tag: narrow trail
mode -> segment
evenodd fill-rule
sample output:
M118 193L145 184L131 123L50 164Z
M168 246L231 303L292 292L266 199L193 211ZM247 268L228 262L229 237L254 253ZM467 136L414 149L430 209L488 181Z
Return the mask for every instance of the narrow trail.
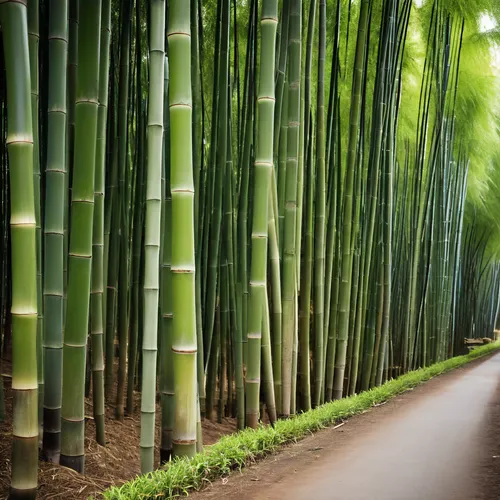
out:
M244 470L241 474L237 472L199 493L190 496L196 500L221 498L243 500L485 500L500 499L500 353L436 378L382 405L347 421L343 427L326 429Z

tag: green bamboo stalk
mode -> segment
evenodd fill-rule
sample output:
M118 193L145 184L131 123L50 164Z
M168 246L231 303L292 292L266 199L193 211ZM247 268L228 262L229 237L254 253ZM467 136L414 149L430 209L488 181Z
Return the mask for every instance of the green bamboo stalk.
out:
M197 380L196 359L197 355L195 281L194 196L192 153L192 113L191 68L184 63L189 59L191 51L190 16L190 3L182 0L172 0L169 4L169 14L168 37L171 66L170 90L171 158L172 226L172 277L173 311L174 316L172 349L174 362L175 418L173 441L173 453L178 456L192 456L196 453L197 421Z
M273 366L272 362L271 343L270 318L269 311L269 302L266 294L264 303L262 335L261 350L263 368L262 371L262 386L266 408L270 424L273 425L277 419L276 404L274 388Z
M172 293L171 257L172 249L171 233L172 229L172 201L170 183L170 163L169 159L170 145L170 131L168 101L169 73L168 58L165 56L164 71L164 155L166 185L165 188L163 234L162 271L162 294L161 298L162 316L162 334L160 372L160 388L162 411L162 426L160 450L160 463L169 462L173 447L172 438L174 422L174 382L172 344L172 325L173 321L172 302L173 298Z
M304 183L304 167L306 160L308 145L309 130L312 122L310 113L311 103L311 93L310 82L312 71L312 48L314 36L317 5L317 0L311 0L309 6L309 13L307 27L307 40L305 66L301 66L301 85L303 90L300 97L300 119L303 124L300 131L299 148L299 158L297 168L297 212L296 235L296 257L298 290L300 291L301 278L302 234L303 215Z
M297 286L296 259L297 190L298 157L300 132L300 76L302 17L302 0L292 0L290 4L289 32L288 101L287 161L286 172L284 233L283 238L283 286L282 290L283 332L283 363L282 378L283 416L290 416L290 407L292 395L292 355L295 333L297 328L294 309Z
M319 21L319 44L317 98L317 108L316 119L317 123L316 142L316 161L317 165L316 173L315 208L315 233L314 250L315 254L314 273L314 307L315 369L315 386L313 402L313 406L319 406L324 389L324 365L325 359L324 340L325 260L326 192L325 149L326 145L325 136L324 84L325 74L326 40L326 0L319 0L319 7L320 14Z
M304 249L304 256L302 260L302 264L299 312L299 351L300 353L298 365L299 389L301 398L299 403L302 410L306 411L311 408L310 360L310 338L311 296L313 265L313 257L314 247L313 243L314 223L313 215L315 182L314 184L315 166L312 160L312 148L313 124L311 120L311 126L309 129L309 136L306 142L308 146L307 156L305 160L305 188L306 193L305 200Z
M388 342L390 314L392 290L392 231L393 191L393 182L392 177L394 159L392 150L393 144L393 128L394 124L391 116L387 126L389 130L387 134L385 151L384 172L385 210L383 215L385 215L384 226L384 297L383 318L382 337L381 342L382 348L379 354L378 370L376 384L379 385L382 383L382 374L381 370L383 365L386 348Z
M272 339L271 354L273 379L274 383L274 393L275 405L277 413L281 415L282 400L281 396L282 386L282 333L281 329L282 323L281 278L279 245L277 236L276 219L277 214L274 201L276 197L276 173L274 169L271 174L271 187L269 191L269 218L268 227L269 243L271 288L272 298L272 316L271 323ZM266 326L265 321L263 326Z
M211 346L211 350L208 361L207 376L206 399L206 416L209 420L213 420L213 413L217 380L220 351L219 347L220 339L221 309L218 305L216 309L215 327L214 336ZM219 281L218 292L220 295L220 283Z
M230 20L230 9L229 0L221 0L222 17L221 30L221 43L219 65L218 92L217 138L216 161L214 176L214 204L210 224L210 239L207 284L207 296L205 310L206 318L205 322L206 326L204 333L208 356L210 353L211 338L213 334L216 296L217 272L218 274L222 218L222 205L227 146L228 142L227 133L227 124L230 114L230 105L228 97L229 73L229 42Z
M211 229L212 214L214 210L215 177L216 173L216 158L218 138L219 90L218 82L221 75L220 68L221 50L220 46L221 42L222 12L223 0L218 0L217 4L214 59L214 64L212 94L211 131L210 138L210 151L206 176L206 189L204 189L205 211L204 209L203 240L202 247L207 250L203 251L202 262L202 284L204 300L204 317L203 321L204 329L204 361L205 370L207 370L210 355L212 351L209 338L207 331L211 326L210 315L207 320L207 313L214 309L216 300L213 295L213 284L209 285L208 273L213 266L211 260L211 239L214 235Z
M121 4L121 19L118 97L118 106L116 136L113 153L109 207L110 226L109 255L114 256L108 264L108 276L106 300L106 349L105 380L106 398L110 401L114 383L114 357L115 350L114 343L116 330L118 330L119 341L124 338L123 311L122 305L123 297L119 291L120 279L120 261L118 257L121 252L127 252L128 246L122 248L121 232L126 222L124 218L123 201L126 196L127 187L125 183L128 148L128 119L130 60L130 21L132 6L132 0L127 0ZM116 417L120 419L120 408ZM117 317L119 325L117 329ZM118 370L121 375L122 370Z
M292 349L292 376L291 393L290 414L295 416L297 409L297 384L298 362L298 328L295 328ZM298 325L298 313L299 309L298 300L298 291L296 287L294 298L294 316L295 324Z
M62 361L63 335L64 284L63 271L64 249L64 230L66 159L66 74L68 39L68 0L51 0L49 24L49 62L48 133L46 175L45 213L44 234L45 238L44 259L44 356L46 360L44 378L47 382L44 394L43 425L43 454L49 461L58 463L61 443Z
M203 28L201 23L200 0L191 0L191 25L192 41L191 50L192 54L191 63L191 72L194 77L192 81L194 99L193 100L193 157L195 192L195 224L196 246L196 268L201 269L202 258L203 226L203 213L200 209L204 200L202 190L203 181L204 145L204 110L202 76L202 63L200 55L200 37ZM197 374L200 405L200 413L205 404L205 378L203 332L202 289L202 272L197 272L195 278L196 282L197 342Z
M326 383L325 400L330 401L333 395L333 386L338 316L338 300L340 284L341 246L341 234L340 230L342 219L342 172L340 160L340 120L339 99L334 97L336 100L332 110L332 120L336 125L335 137L332 138L330 152L330 167L335 166L330 175L330 182L332 194L329 201L328 240L328 250L326 274L326 281L327 285L331 284L331 290L327 289L325 300L325 306L328 312L327 321L325 321L325 330L328 335L326 359ZM337 10L337 19L339 19L339 10ZM337 92L334 88L334 96Z
M104 239L104 199L106 168L106 135L108 95L110 38L111 26L111 0L103 0L102 6L100 55L99 64L99 97L96 155L96 166L94 196L94 220L92 258L91 311L92 382L93 413L96 430L96 441L103 446L105 445L105 421L104 378L104 334L103 311L104 281L103 267Z
M5 0L0 2L0 19L2 30L9 107L7 145L9 161L11 202L10 210L12 285L12 368L13 414L12 465L10 491L10 498L36 499L38 463L38 419L37 344L37 268L35 199L33 177L33 140L27 18L27 2Z
M144 474L154 469L155 408L156 398L156 377L159 283L159 260L161 225L161 168L162 160L164 79L165 35L165 2L161 0L152 0L150 6L150 37L149 54L150 58L149 75L148 129L146 208L144 247L145 262L144 293L144 304L142 358L141 437L140 441L141 453L141 470Z
M235 253L236 241L234 224L235 212L233 207L234 177L232 154L231 127L231 119L227 123L229 140L227 146L225 183L227 196L224 197L225 227L226 235L224 249L227 261L228 305L228 332L233 333L228 335L228 346L231 345L232 349L228 348L227 360L228 374L228 392L226 412L232 404L231 394L233 386L231 376L234 370L235 380L237 411L237 428L244 428L244 402L243 357L242 331L241 320L237 316L238 311L237 298L237 258L235 266ZM231 353L233 353L234 369L230 370L232 362Z
M126 192L121 198L122 224L120 237L121 241L120 244L119 259L118 305L118 325L117 325L119 344L119 358L117 380L115 414L116 419L122 421L124 417L125 389L127 356L127 344L129 329L128 300L129 279L128 254L129 239L128 230L129 223L128 216L128 206Z
M276 49L278 53L276 60L276 73L277 73L275 94L276 94L274 129L274 137L273 154L275 169L278 164L279 152L279 148L282 147L281 139L283 132L283 126L288 124L282 121L283 112L283 108L286 108L286 98L287 92L285 88L287 57L288 41L289 11L289 0L282 1L281 14L277 31L277 38Z
M39 22L40 7L39 0L28 0L28 37L30 61L31 104L33 123L33 173L35 204L36 230L37 265L37 338L38 402L38 415L40 440L42 439L43 425L44 379L43 332L42 272L42 237L41 222L40 189L41 176L40 167L39 124L39 41L40 37Z
M64 259L63 263L64 287L64 323L66 320L67 298L68 272L69 250L69 230L71 195L71 187L73 171L74 157L75 127L75 112L76 100L78 53L79 0L69 0L69 10L68 23L69 25L67 83L67 108L68 114L67 118L66 157L65 196L64 235Z
M266 291L268 231L268 194L273 163L273 145L274 111L275 104L274 95L275 52L278 5L277 0L264 0L262 7L261 28L261 48L257 104L258 112L256 154L254 167L253 216L252 221L250 287L248 326L248 352L246 382L246 425L255 429L258 425L261 364L262 316Z
M351 276L352 270L352 248L351 248L353 205L354 178L357 161L358 142L363 83L365 48L369 23L369 15L370 0L362 0L360 10L354 67L354 77L351 101L345 187L344 196L344 219L342 241L342 260L341 277L339 293L340 300L339 309L338 332L335 367L333 386L333 398L338 399L342 398L346 361L347 345L349 326Z
M131 28L132 0L122 1L122 18L120 46L120 62L118 108L118 128L117 132L118 152L118 189L119 195L116 201L116 208L120 213L118 226L114 228L119 234L119 250L113 259L118 262L118 287L116 300L117 314L117 328L119 347L119 361L118 365L115 416L119 420L123 420L124 412L124 393L126 373L126 361L128 330L128 257L129 241L128 234L129 220L128 193L129 189L128 182L128 156L129 152L128 141L129 101L130 70Z
M105 289L106 305L105 316L106 320L105 329L105 392L106 400L110 400L114 382L114 363L115 351L114 342L115 338L117 291L118 286L119 266L119 258L118 260L120 242L119 233L121 214L118 181L119 174L118 161L118 140L114 140L113 143L110 178L109 197L107 212L105 215L105 250L107 247L108 263L105 267L107 270L106 281L107 285ZM110 255L114 258L109 259Z
M143 227L143 212L142 208L144 195L143 185L145 156L144 151L145 130L144 102L142 94L142 60L141 25L142 13L140 7L140 0L137 0L136 7L136 44L135 42L137 65L136 73L137 113L137 139L136 156L137 160L134 203L135 204L132 222L132 254L131 267L132 273L131 294L129 348L127 382L127 412L131 415L134 411L134 400L135 378L137 366L139 335L139 298L141 294L139 285L141 272L141 254Z
M227 258L223 249L221 253L220 274L220 306L221 310L220 333L220 359L218 365L218 385L219 392L217 410L217 422L222 424L222 419L225 412L226 368L227 364L229 316L229 296L228 267ZM227 226L223 226L223 230L227 231Z
M84 471L84 434L85 426L84 395L86 350L88 326L91 272L94 199L94 180L95 176L99 67L99 57L101 18L101 0L90 3L80 1L77 84L75 112L75 156L72 187L70 244L68 277L67 310L63 351L63 382L61 450L60 464L80 472Z
M280 120L281 124L280 130L278 154L277 181L277 186L278 224L278 238L280 253L280 261L283 261L284 230L285 210L286 182L287 153L288 121L288 81L285 81L284 86L284 93Z
M238 289L241 293L240 318L240 328L242 339L242 363L245 363L245 347L247 343L248 311L248 225L249 203L250 171L254 134L255 106L254 80L255 80L254 48L256 36L256 29L254 20L256 8L255 0L252 0L251 34L249 32L249 50L248 64L245 71L248 83L246 106L247 111L245 119L244 146L240 163L240 182L237 225L238 239ZM242 408L243 414L239 414L238 427L244 427L244 385L240 388L243 397Z

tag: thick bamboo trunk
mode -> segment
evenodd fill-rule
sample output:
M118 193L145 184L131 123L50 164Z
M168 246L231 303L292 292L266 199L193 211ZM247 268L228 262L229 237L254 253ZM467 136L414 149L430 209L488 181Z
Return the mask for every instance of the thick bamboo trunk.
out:
M248 351L246 381L246 425L255 429L258 425L261 364L262 315L266 294L268 235L268 194L273 163L274 97L274 82L276 31L278 20L278 0L264 0L261 21L261 49L257 105L258 111L257 140L254 169L254 189L251 252L250 287L248 324Z
M170 177L172 200L172 257L173 329L172 345L174 373L175 407L173 439L173 453L178 456L193 456L196 450L198 404L197 406L197 348L195 274L194 201L194 188L192 154L192 110L191 67L185 62L190 60L191 48L190 19L190 3L183 0L172 0L169 4L169 15L168 36L170 65L171 69L169 96L170 112L171 173Z
M105 446L104 421L105 404L104 399L104 323L103 318L104 276L104 203L106 155L106 137L108 94L111 17L111 0L103 0L102 7L99 83L99 100L97 134L95 186L94 191L94 217L92 259L91 319L92 383L93 414L96 427L96 439L99 444Z
M292 390L294 383L294 376L292 367L293 351L297 327L295 303L298 285L297 281L296 244L298 160L300 136L300 75L302 46L301 42L302 34L302 0L291 0L290 6L288 55L289 59L288 74L288 119L287 142L287 155L285 189L285 213L283 239L283 276L282 295L283 333L282 408L284 416L289 416L291 412Z
M64 229L66 166L66 73L68 46L68 0L52 0L50 4L49 33L49 91L48 114L48 132L45 199L44 250L44 347L46 388L44 394L43 427L44 427L43 448L44 456L50 461L58 463L61 443L62 364L64 292Z
M63 388L62 407L61 464L80 472L84 472L84 448L85 414L84 401L85 373L91 276L95 170L98 103L99 57L101 21L101 0L89 3L80 0L77 83L75 115L75 152L72 188L67 308L63 353Z
M147 164L146 207L144 249L145 261L144 294L144 325L142 351L142 388L141 411L141 470L144 474L154 469L154 456L157 356L158 332L159 272L159 262L161 227L161 175L163 136L164 61L165 53L165 1L155 0L151 2L150 19L150 68L149 83Z
M10 208L12 285L12 358L13 424L12 463L10 499L36 499L38 463L38 417L37 346L37 267L35 202L33 176L33 139L27 20L26 2L12 1L0 1L0 12L7 82L7 98L9 107L7 145L10 168Z

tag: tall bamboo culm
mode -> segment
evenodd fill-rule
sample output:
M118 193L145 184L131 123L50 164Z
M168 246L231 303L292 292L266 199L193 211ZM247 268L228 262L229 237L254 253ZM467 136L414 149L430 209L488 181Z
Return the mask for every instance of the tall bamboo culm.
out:
M34 205L32 113L30 95L30 79L26 1L7 1L0 1L0 12L7 80L7 98L9 107L7 145L10 168L11 216L12 316L12 354L13 426L12 463L10 499L36 499L38 462L38 417L37 347L36 219Z
M159 262L161 227L161 205L162 201L161 184L161 176L163 132L164 63L165 49L165 0L152 0L150 12L150 51L148 121L146 188L146 207L144 249L145 260L144 283L144 303L142 356L143 354L142 371L141 429L140 445L141 449L141 471L145 473L154 470L154 456L157 356L159 285Z
M66 74L68 39L68 0L51 0L50 5L49 32L49 85L48 108L48 141L47 148L45 212L44 237L44 345L45 369L44 377L47 382L44 394L43 423L43 445L44 457L58 464L61 444L62 363L64 291L63 263L64 259L64 225L66 168Z
M297 280L296 245L298 160L300 137L300 122L301 64L302 46L301 42L302 32L302 0L290 0L288 56L288 119L285 190L285 211L283 241L283 266L282 299L283 328L282 335L283 350L282 361L282 407L283 415L288 416L292 413L292 401L295 397L294 390L296 374L292 368L293 362L294 340L297 334L296 307L296 302L298 287Z
M172 257L171 261L173 308L173 328L172 349L173 353L175 404L173 442L173 454L179 456L193 456L196 452L197 388L197 370L196 366L197 344L195 292L194 190L192 148L192 101L191 68L186 62L190 60L191 48L190 15L190 3L184 0L172 0L169 4L169 15L168 34L170 69L169 103L170 117L170 179L172 203Z
M42 439L44 379L43 332L42 274L42 241L40 195L41 172L40 167L39 106L39 73L40 17L40 7L39 0L28 0L28 38L30 61L30 73L32 116L33 144L33 171L35 216L36 220L37 292L37 339L38 405L39 434Z
M60 463L83 474L85 461L84 450L85 417L84 398L87 341L91 277L94 195L98 102L99 58L101 23L101 0L90 1L80 0L79 14L77 85L76 89L74 162L73 166L68 274L67 307L63 352L63 378L61 452Z
M270 178L273 166L273 141L275 94L274 84L276 31L278 22L278 0L264 0L262 6L261 29L261 48L257 104L258 121L254 170L254 188L252 229L251 238L251 258L248 325L248 352L246 382L246 425L255 429L258 425L261 363L262 316L266 294L268 230L268 192L270 188Z
M111 23L111 0L102 0L102 5L99 84L99 98L96 155L94 201L94 215L92 261L91 311L90 315L91 325L92 384L93 413L96 430L96 439L99 444L105 445L104 417L105 413L104 386L104 323L103 319L104 275L104 201L106 157L106 135L108 95L110 39Z

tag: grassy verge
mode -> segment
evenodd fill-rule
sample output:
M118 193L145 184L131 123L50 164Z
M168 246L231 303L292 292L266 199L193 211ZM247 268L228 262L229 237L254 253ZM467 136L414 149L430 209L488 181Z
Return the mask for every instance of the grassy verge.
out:
M412 388L436 376L466 364L475 359L500 349L500 342L495 342L478 348L463 356L459 356L433 365L429 367L410 372L381 386L351 397L325 404L315 409L298 415L291 419L278 421L274 428L267 426L254 430L248 429L222 438L216 443L191 459L177 459L166 467L140 477L119 487L113 487L103 493L107 500L174 498L186 494L191 490L198 490L206 483L224 475L276 450L286 444L296 441L317 430L328 426L338 421L360 413L372 407Z

